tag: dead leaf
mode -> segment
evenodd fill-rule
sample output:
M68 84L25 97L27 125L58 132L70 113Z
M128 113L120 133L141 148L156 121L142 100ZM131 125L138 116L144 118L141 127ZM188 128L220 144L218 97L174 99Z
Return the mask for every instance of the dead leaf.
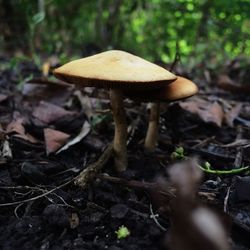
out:
M24 119L20 117L14 120L9 124L8 125L6 129L6 133L9 134L14 133L21 134L25 134L25 129L23 125Z
M30 134L26 133L25 128L23 125L24 121L24 118L20 117L19 117L15 119L9 124L8 125L6 129L6 133L9 134L13 134L13 136L17 137L30 142L33 143L38 143L38 140Z
M199 110L199 115L204 121L208 123L210 122L215 124L219 127L221 127L224 115L224 113L222 107L216 102L215 102L211 104L203 110Z
M204 122L208 123L212 123L218 126L219 127L221 127L224 115L224 112L221 106L216 101L212 103L209 102L201 99L195 99L195 100L183 102L179 103L179 104L183 109L187 111L195 114L199 116Z
M225 111L224 119L226 123L227 123L229 127L233 127L234 125L233 123L234 121L239 115L241 111L242 105L243 104L240 103L236 104L232 109L226 112Z
M221 75L220 77L219 75L218 81L217 83L220 88L233 93L246 94L250 94L250 86L246 84L235 84L233 80L227 75Z
M66 102L68 100L72 93L74 86L69 84L58 81L53 81L49 80L46 78L34 78L29 81L25 83L22 90L22 94L24 95L26 99L31 100L33 100L37 102L40 101L47 101L59 105Z
M55 152L60 148L63 146L70 136L70 135L67 134L60 131L55 130L50 128L46 128L45 130L44 128L44 136L45 140L46 150L47 155L48 155Z
M65 150L81 141L83 138L87 136L91 129L91 128L90 124L86 121L85 121L79 134L74 138L70 141L64 146L59 150L58 150L56 154L57 154Z
M67 115L75 115L76 113L77 112L68 111L61 107L44 101L39 102L39 106L35 108L32 114L33 116L43 122L48 124L55 121L60 118Z

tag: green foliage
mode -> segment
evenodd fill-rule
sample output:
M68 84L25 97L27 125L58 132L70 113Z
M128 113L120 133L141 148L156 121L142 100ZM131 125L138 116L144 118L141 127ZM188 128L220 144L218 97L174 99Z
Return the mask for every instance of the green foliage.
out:
M87 55L97 49L104 50L111 48L118 48L133 52L151 60L160 60L166 62L172 62L178 47L181 58L181 63L187 63L191 67L198 63L206 63L209 67L214 68L214 61L221 62L228 58L243 54L250 55L250 0L244 0L166 0L98 0L88 1L76 0L72 1L62 0L40 0L36 1L20 0L10 0L10 4L14 7L16 13L26 21L26 32L19 34L22 38L28 37L29 45L31 52L40 51L50 54L57 53L77 54L78 56ZM0 36L0 41L4 42L4 38ZM194 62L189 58L195 58ZM15 22L19 21L15 18Z
M122 225L120 228L119 226L119 228L115 233L117 234L117 238L119 239L123 239L129 236L130 234L130 232L127 227L126 227Z
M172 151L171 158L171 159L176 160L181 160L185 159L184 150L184 148L182 147L177 147L173 153Z

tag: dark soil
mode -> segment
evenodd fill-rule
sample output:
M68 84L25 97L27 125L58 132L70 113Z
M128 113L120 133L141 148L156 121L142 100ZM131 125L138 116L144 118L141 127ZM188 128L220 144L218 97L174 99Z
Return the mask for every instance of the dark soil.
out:
M240 139L250 140L250 130L247 124L236 120L233 127L224 124L220 127L202 121L199 117L181 109L178 103L163 107L160 122L160 135L158 148L154 154L146 154L143 150L143 140L147 127L147 119L146 104L142 104L126 101L126 108L131 129L128 148L129 162L127 171L118 175L113 169L112 157L101 172L128 182L115 183L99 176L84 190L74 185L73 180L79 172L98 159L105 148L112 140L113 132L112 117L107 113L92 129L90 134L72 147L58 154L47 155L43 131L49 127L69 134L72 138L78 134L84 121L88 119L79 102L71 91L68 96L61 89L57 95L25 96L20 90L30 77L41 77L41 72L33 63L23 62L10 69L9 67L0 69L0 93L7 97L0 102L1 144L0 175L0 249L108 249L112 250L127 249L168 249L166 243L170 227L170 216L161 208L165 206L154 191L147 189L142 183L155 183L159 181L159 177L168 179L167 170L173 162L170 156L177 146L183 146L186 156L198 156L201 162L209 161L214 169L225 170L250 165L249 148L242 146L220 147ZM209 199L205 196L201 198L201 202L222 212L228 192L230 192L226 203L231 225L227 227L232 240L231 244L234 249L250 249L250 177L244 172L232 175L205 174L200 191L214 195L213 199ZM56 104L76 113L47 123L36 118L32 113L41 100ZM244 102L245 106L250 106L249 97L220 91L211 87L205 91L201 83L202 98L212 92L211 97L221 98L226 101ZM16 132L6 133L7 126L17 117L25 118L23 124L26 132L36 138L39 142L33 143L25 138L18 137ZM118 239L116 232L123 225L129 229L130 235L123 239ZM94 91L86 94L92 97L106 97L107 93ZM99 103L99 110L108 108L107 98ZM4 154L4 144L7 140L12 156ZM130 186L128 181L139 181L141 188ZM7 63L8 59L2 58L3 66ZM153 218L158 213L157 221L160 227ZM240 158L240 165L234 160Z

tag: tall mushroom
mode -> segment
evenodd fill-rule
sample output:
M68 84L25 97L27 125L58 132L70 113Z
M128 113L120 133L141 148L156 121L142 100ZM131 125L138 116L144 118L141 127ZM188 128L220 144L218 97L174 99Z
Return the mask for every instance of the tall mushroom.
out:
M159 120L160 102L168 102L175 101L193 96L198 92L197 86L191 81L183 77L178 76L177 80L169 84L158 90L146 91L140 92L140 95L135 95L137 94L128 90L125 95L131 99L138 99L142 101L152 102L151 105L150 110L148 127L145 139L144 147L147 152L154 152L157 143L158 137L158 124Z
M123 91L128 89L137 91L138 93L142 90L152 90L161 88L175 80L176 80L176 76L165 69L159 66L127 52L116 50L112 50L70 62L58 68L54 71L54 75L58 78L67 82L83 86L88 86L100 88L106 88L110 89L110 100L115 126L114 144L115 166L118 171L124 171L127 167L127 150L126 146L127 138L127 128L126 117L123 105Z

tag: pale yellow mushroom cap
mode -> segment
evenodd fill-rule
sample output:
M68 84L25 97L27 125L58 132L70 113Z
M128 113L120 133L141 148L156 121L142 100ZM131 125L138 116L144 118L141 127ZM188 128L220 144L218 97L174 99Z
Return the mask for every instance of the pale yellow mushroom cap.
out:
M145 89L159 88L177 79L176 76L162 67L136 56L126 52L118 50L111 50L105 52L70 62L54 70L54 75L58 78L70 83L72 83L84 86L103 87L109 87Z

